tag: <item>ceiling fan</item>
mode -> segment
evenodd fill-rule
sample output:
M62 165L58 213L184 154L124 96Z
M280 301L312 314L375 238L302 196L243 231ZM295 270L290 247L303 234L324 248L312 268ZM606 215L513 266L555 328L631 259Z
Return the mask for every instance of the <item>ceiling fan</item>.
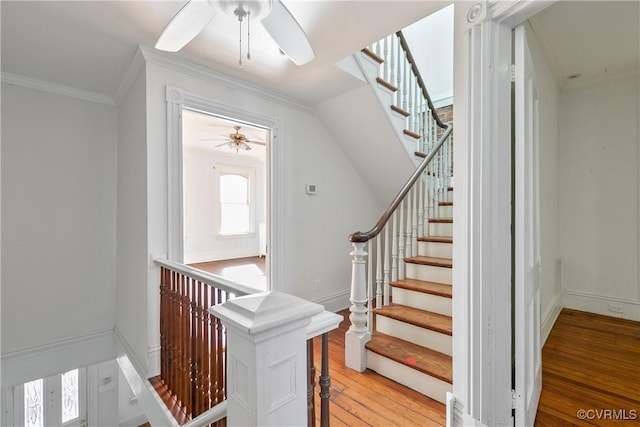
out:
M252 20L259 20L283 53L289 57L295 64L300 65L306 64L315 58L315 53L304 31L294 17L280 0L189 0L177 14L171 20L161 34L155 46L159 50L175 52L181 49L203 30L208 23L220 12L239 21L240 25L240 58L239 65L242 66L242 22L246 19L248 28L247 35L248 40L250 35L250 24ZM247 59L250 59L249 44L247 50Z
M235 127L234 125L235 133L228 134L228 140L221 144L215 146L214 148L221 147L227 145L231 148L235 148L237 153L240 149L247 150L251 150L252 148L249 144L267 145L264 141L249 140L245 135L240 133L241 126L236 125Z

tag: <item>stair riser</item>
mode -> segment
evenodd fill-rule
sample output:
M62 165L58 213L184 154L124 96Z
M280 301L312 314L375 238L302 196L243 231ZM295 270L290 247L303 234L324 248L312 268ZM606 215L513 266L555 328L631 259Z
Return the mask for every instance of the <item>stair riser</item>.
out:
M449 316L452 316L452 299L436 295L423 293L401 288L393 288L393 303L407 306Z
M429 236L434 236L453 237L453 223L429 223Z
M452 284L452 268L440 267L428 265L406 263L406 277L419 280L430 281L439 283Z
M452 243L426 242L418 242L418 255L421 256L433 257L446 258L452 258Z
M440 219L441 218L452 218L453 216L453 206L451 205L447 205L445 206L439 206L438 211Z
M452 385L439 379L415 370L371 351L367 350L367 366L379 374L389 378L401 384L444 404L447 391L452 393Z
M410 342L448 355L452 355L452 336L413 325L394 319L384 316L376 315L376 331L399 338Z

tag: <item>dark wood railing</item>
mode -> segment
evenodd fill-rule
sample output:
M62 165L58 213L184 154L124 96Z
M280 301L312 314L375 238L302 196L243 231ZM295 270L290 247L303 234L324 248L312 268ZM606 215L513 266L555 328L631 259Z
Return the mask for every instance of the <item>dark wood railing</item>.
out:
M226 333L221 321L208 312L209 307L223 303L231 298L257 292L253 289L184 265L164 260L155 260L160 266L160 334L161 374L156 389L162 389L170 398L163 397L176 419L181 425L203 414L226 399ZM328 333L324 333L321 338L322 348L321 372L319 377L320 417L320 427L329 427L329 394L330 382L328 362ZM315 385L316 369L314 365L313 337L307 340L309 377L308 400L308 425L315 427ZM209 425L219 427L226 426L226 418Z

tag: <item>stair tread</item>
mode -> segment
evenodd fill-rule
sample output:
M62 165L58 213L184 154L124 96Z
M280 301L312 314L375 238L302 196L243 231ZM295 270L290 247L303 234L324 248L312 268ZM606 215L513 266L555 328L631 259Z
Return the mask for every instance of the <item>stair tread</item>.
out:
M437 266L441 267L452 268L452 259L448 258L443 258L420 256L410 257L404 259L405 262L409 263L427 265Z
M376 78L377 83L385 87L391 91L395 93L398 89L396 86L389 82L379 77Z
M392 105L390 106L391 110L392 110L406 117L407 117L411 114L409 112L395 105Z
M455 189L451 186L450 186L448 187L447 188L448 191L452 191Z
M447 335L452 335L452 317L414 308L398 304L392 304L379 308L373 310L374 314L384 316L416 326L423 328L432 330Z
M452 285L448 284L406 278L389 283L392 287L404 289L422 293L430 294L448 298L452 298Z
M454 242L452 237L442 236L421 236L423 237L418 237L417 240L421 242L443 243L450 243Z
M364 48L360 51L364 54L368 56L380 64L384 63L384 59L378 55L374 53L374 52L367 48Z
M453 218L429 218L429 222L432 223L453 223Z
M449 356L386 334L375 332L370 340L366 345L367 349L389 359L446 382L452 384L452 358Z
M418 139L420 138L420 136L419 134L414 132L407 129L404 129L403 132L404 134L413 138Z
M438 202L439 206L453 206L453 201L440 201Z

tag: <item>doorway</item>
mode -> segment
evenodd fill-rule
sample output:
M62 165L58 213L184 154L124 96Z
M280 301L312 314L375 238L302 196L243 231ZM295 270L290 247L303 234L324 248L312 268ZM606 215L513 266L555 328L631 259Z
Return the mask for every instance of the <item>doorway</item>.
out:
M184 263L230 280L262 290L270 290L269 281L268 236L269 228L269 164L268 160L269 152L270 130L262 126L193 109L184 108L182 114L182 144L183 220L183 251Z

